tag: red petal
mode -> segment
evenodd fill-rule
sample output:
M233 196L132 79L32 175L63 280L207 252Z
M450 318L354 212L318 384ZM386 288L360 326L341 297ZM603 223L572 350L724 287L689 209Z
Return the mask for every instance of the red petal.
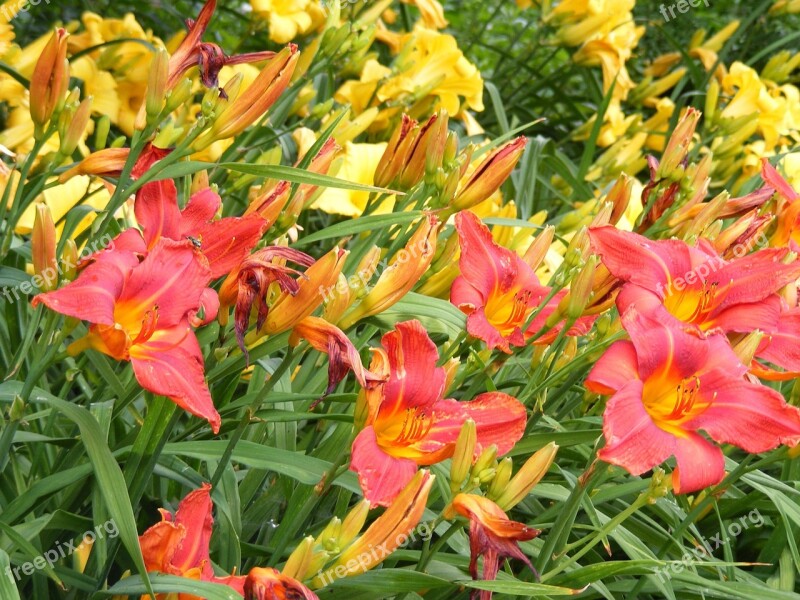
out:
M634 380L622 388L609 400L603 416L603 430L607 445L598 452L598 459L623 467L633 475L639 475L664 462L674 451L676 438L655 425L642 402L643 385L641 381Z
M188 493L179 504L175 517L175 525L185 528L185 533L172 558L172 564L183 572L196 567L201 567L203 572L203 578L207 579L213 576L213 571L210 564L209 547L213 523L212 510L213 506L210 496L211 485L204 483L201 488Z
M717 442L733 444L751 453L766 452L784 443L793 446L800 442L800 409L787 404L780 393L763 385L749 382L734 376L727 370L716 369L701 376L701 389L707 388L706 396L713 394L710 406L694 419L685 423L685 427L696 430L702 429Z
M33 306L43 303L51 309L62 314L97 324L111 325L115 323L114 311L117 300L122 294L126 280L139 264L138 256L131 252L123 250L119 251L107 251L102 254L102 259L95 262L84 269L76 280L57 290L34 297L32 301Z
M210 188L205 188L192 195L188 203L181 213L181 221L180 230L181 236L191 235L199 228L213 220L221 204L221 199L219 195Z
M789 183L785 180L771 164L767 158L762 158L762 178L769 186L773 188L788 201L792 202L800 198Z
M372 505L389 506L406 485L413 479L417 469L417 464L412 460L405 458L395 458L386 453L377 443L375 432L372 426L368 426L360 432L353 442L350 469L358 474L359 482L365 497Z
M117 321L127 325L122 320L141 321L146 312L158 307L158 328L170 327L182 321L190 311L196 311L210 277L209 269L197 255L189 241L178 242L167 239L161 239L144 260L130 275L119 297L117 309ZM123 313L129 316L119 317Z
M796 260L789 264L784 264L780 261L788 254L789 250L785 248L767 248L750 255L737 259L727 264L706 278L709 283L718 283L719 288L727 288L727 292L719 305L721 309L737 304L757 302L776 292L785 286L796 281L800 276L800 261Z
M586 388L594 393L610 395L621 389L630 382L639 379L636 350L630 341L625 340L614 343L600 358L595 364L585 381Z
M663 292L674 277L682 277L692 270L692 259L689 246L682 241L674 240L652 241L635 233L621 231L611 226L589 228L589 234L593 251L600 255L603 263L614 276L622 280L631 282L650 290Z
M527 417L525 406L514 397L501 392L488 392L479 395L473 401L460 403L467 416L476 423L478 445L485 448L493 444L497 446L500 457L509 452L524 434ZM480 450L476 446L476 455Z
M130 350L132 366L137 379L142 387L156 394L167 396L179 406L194 415L207 420L215 434L219 431L221 419L213 404L204 376L204 364L202 354L194 333L190 329L186 320L169 329L157 330L147 342L134 345Z
M396 324L395 330L383 335L382 344L386 350L390 366L390 376L383 388L383 399L377 417L378 421L401 419L407 409L431 407L442 398L446 376L444 369L436 366L439 357L437 348L419 321L414 320Z
M724 477L724 457L721 449L695 433L689 433L684 437L676 438L675 453L677 465L672 478L674 491L679 494L695 492L719 483Z
M239 265L261 238L267 225L266 221L256 214L243 217L230 217L211 222L197 228L193 234L201 243L201 249L209 264L212 271L211 277L215 279L227 274Z

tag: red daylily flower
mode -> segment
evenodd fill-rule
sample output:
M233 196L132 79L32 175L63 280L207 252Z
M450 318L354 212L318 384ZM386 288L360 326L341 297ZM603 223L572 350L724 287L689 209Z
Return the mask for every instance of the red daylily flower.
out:
M512 396L499 392L483 393L471 402L463 402L443 398L446 374L444 369L436 366L439 357L437 349L420 323L414 320L397 324L395 329L382 337L383 348L375 350L370 370L387 380L365 391L369 412L365 428L358 435L353 443L351 469L357 473L365 497L374 505L388 506L417 472L417 467L434 464L453 456L457 436L468 417L475 421L477 428L476 456L487 446L496 444L499 455L508 453L524 433L526 414L524 406Z
M755 357L781 367L785 371L777 371L755 360L750 371L755 375L764 379L773 380L787 380L800 377L800 307L790 308L784 303L775 330L765 335Z
M787 404L780 392L746 379L747 367L741 364L724 335L712 333L704 339L687 332L678 324L641 313L632 307L621 319L631 341L618 341L601 357L587 377L586 386L592 392L611 395L603 417L603 430L607 445L597 454L601 460L621 466L634 475L640 475L675 455L677 465L673 477L673 487L677 493L694 492L719 483L725 477L723 452L698 432L703 431L714 441L733 444L751 453L765 452L783 444L793 446L800 442L800 410Z
M193 194L185 208L181 211L178 205L177 189L173 181L166 179L145 184L137 193L134 208L136 219L142 230L147 247L151 248L161 237L176 240L190 239L204 253L211 269L211 278L215 279L228 273L241 262L260 239L269 224L258 213L240 217L230 217L213 220L221 204L220 196L208 187ZM150 146L138 160L133 172L134 176L140 176L171 151Z
M139 253L124 246L96 254L94 262L85 268L76 280L57 290L36 296L31 303L35 306L42 303L57 312L91 323L88 335L71 346L72 352L90 347L119 360L130 360L137 380L144 389L168 397L185 410L208 421L215 434L220 428L220 417L214 406L204 378L204 361L198 342L188 323L202 307L213 312L214 306L207 301L206 285L211 273L206 261L189 242L160 239L141 262ZM132 240L136 236L122 235L123 240Z
M270 51L257 52L231 56L226 56L221 48L216 44L201 41L216 8L216 0L208 0L199 14L197 20L187 19L186 24L188 28L187 35L170 58L169 67L168 89L173 88L184 74L194 66L199 67L202 83L209 88L218 87L218 78L219 72L224 66L229 65L262 61L272 58L275 53Z
M592 246L610 272L625 283L616 299L620 315L634 304L638 311L668 319L673 318L705 333L716 328L723 331L748 333L756 329L769 332L776 329L781 306L777 291L800 277L800 261L784 264L788 249L767 248L731 261L723 260L704 239L695 248L679 240L653 241L635 233L625 232L608 226L589 229Z
M244 595L245 576L216 577L209 556L209 544L213 527L212 506L209 484L204 484L201 488L188 493L180 503L174 516L164 509L158 509L162 516L162 521L150 527L139 538L147 572L157 572L226 585ZM179 592L176 600L203 600L199 596ZM166 600L167 594L159 594L156 598Z
M470 548L471 552L469 568L472 579L478 580L478 558L483 556L483 566L482 579L486 581L495 580L498 572L500 559L508 557L521 560L536 573L530 561L519 548L518 542L530 540L538 536L541 532L522 523L510 520L505 513L496 503L482 496L460 493L452 500L452 509L470 520ZM473 590L471 595L472 599L491 600L493 591L483 590Z
M245 600L318 600L318 596L314 592L298 581L281 573L273 568L252 568L244 583L244 594Z
M450 301L467 315L467 330L469 334L486 342L490 349L499 348L507 353L511 353L511 346L525 346L526 340L541 330L548 316L554 313L567 290L561 290L541 309L529 327L522 331L529 317L551 292L551 288L542 285L531 266L514 252L495 243L489 230L476 215L468 211L462 211L456 215L456 227L461 248L459 263L461 274L452 284ZM566 333L574 336L586 334L593 324L595 317L581 317ZM556 328L547 334L538 338L535 343L544 344L551 343L560 330Z

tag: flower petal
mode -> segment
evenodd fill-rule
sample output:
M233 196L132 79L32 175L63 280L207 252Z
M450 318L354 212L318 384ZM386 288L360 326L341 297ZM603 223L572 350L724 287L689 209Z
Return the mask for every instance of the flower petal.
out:
M593 393L608 395L612 394L621 389L630 382L639 379L636 350L631 342L626 340L622 340L614 343L597 361L585 380L585 387Z
M167 328L179 323L191 311L196 311L210 277L210 272L202 257L198 255L190 242L186 241L178 242L168 239L160 239L142 263L134 270L126 282L118 301L117 312L117 321L121 322L120 313L128 313L132 320L139 320L147 312L158 306L158 328Z
M634 380L622 388L609 400L603 416L603 430L607 445L598 452L598 459L623 467L633 475L640 475L665 461L674 451L675 437L656 426L645 409L642 399L643 385L642 381Z
M207 420L215 434L219 431L221 419L213 404L204 376L204 366L203 357L197 339L189 327L188 322L185 320L172 328L156 330L148 341L133 345L130 350L131 360L135 375L142 387L156 394L167 396L179 406L194 415Z
M135 253L123 250L103 252L102 260L98 260L84 269L76 280L57 290L39 295L33 298L32 305L36 306L40 303L59 313L93 323L112 326L115 321L114 315L115 305L123 290L126 280L134 269L139 265L139 260Z
M402 413L411 408L432 408L434 404L442 398L446 377L444 369L436 366L439 356L437 348L419 321L412 320L397 324L394 330L384 335L381 341L387 353L390 367L390 376L383 388L383 398L377 417L379 421L402 418Z
M624 281L631 282L652 291L664 291L674 277L681 277L693 269L689 246L682 241L674 240L652 241L638 234L621 231L611 226L589 228L589 234L593 251L600 255L602 261L614 276Z
M717 484L724 478L724 457L721 449L708 441L697 433L688 433L687 435L676 439L674 454L676 458L677 465L672 477L674 491L679 494L695 492Z
M685 423L685 427L697 430L702 429L717 442L733 444L752 454L771 450L782 444L795 445L800 442L800 409L787 404L780 393L761 384L752 383L741 378L732 377L730 371L723 369L715 369L701 377L701 386L713 391L713 398L709 407L691 421Z
M378 446L375 431L372 426L368 426L358 434L353 443L350 469L357 473L360 485L365 497L372 506L389 506L406 485L413 479L417 469L417 464L412 460L405 458L395 458L386 453Z

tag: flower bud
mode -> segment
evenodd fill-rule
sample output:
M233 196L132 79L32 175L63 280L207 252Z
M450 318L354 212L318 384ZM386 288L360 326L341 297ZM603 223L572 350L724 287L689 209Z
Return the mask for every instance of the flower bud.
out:
M31 248L33 264L35 274L42 278L43 282L41 286L42 291L51 291L57 287L58 275L56 256L57 234L49 207L45 203L36 204L36 210L31 241Z
M313 554L314 538L310 536L306 536L300 543L291 554L281 572L286 576L301 580L305 578L306 573Z
M523 135L497 149L493 150L475 170L458 192L452 206L456 210L462 210L470 208L485 200L495 193L511 174L524 151L527 141Z
M456 493L460 490L468 475L472 466L477 439L476 424L472 419L467 419L462 426L461 430L457 439L452 459L450 475L450 488L452 493Z
M553 441L535 453L527 460L498 497L496 502L504 511L512 508L525 498L533 487L542 479L553 462L559 447Z
M551 248L555 233L555 228L549 224L540 232L525 252L523 259L534 271L541 265L545 258L549 249Z
M494 476L487 491L487 496L491 499L495 499L501 495L505 490L510 480L513 470L513 460L509 457L504 457L499 463Z
M688 154L695 130L700 119L701 113L695 109L690 107L679 121L668 142L663 154L657 174L657 179L671 179L674 173L681 165L686 158Z
M497 455L497 446L493 444L483 449L483 450L476 460L472 469L471 479L480 478L481 473L492 467L495 462Z
M340 548L345 548L351 543L362 530L367 518L369 510L369 501L363 499L349 511L341 525L337 541Z
M90 120L92 104L92 97L90 96L81 102L63 131L60 132L60 144L59 153L66 157L71 156L81 139Z
M418 123L407 115L403 113L400 124L395 129L379 162L374 175L374 185L381 187L389 187L401 171L409 152L410 144L414 137L414 131Z
M62 277L63 281L73 281L77 275L77 265L79 261L79 253L76 243L71 239L67 239L62 254L62 262L64 266Z
M424 217L421 224L409 240L407 246L396 253L390 264L381 274L375 285L356 307L344 316L341 322L342 329L347 329L361 319L378 314L395 304L412 289L427 269L434 255L436 247L438 219L430 213Z
M69 65L66 57L67 51L67 38L69 34L62 28L57 28L45 46L35 66L30 82L30 113L37 132L41 131L54 114L63 104L69 81Z
M167 84L169 68L169 58L168 54L164 48L158 48L152 61L149 76L145 103L147 115L153 117L157 116L161 111L164 104L164 99L167 89Z
M765 333L758 330L756 330L748 334L733 346L733 350L743 365L749 365L753 362L755 355L759 348Z
M593 255L587 259L585 264L573 279L570 288L566 310L567 317L571 319L578 319L582 314L589 301L592 292L595 272L598 261L597 257Z

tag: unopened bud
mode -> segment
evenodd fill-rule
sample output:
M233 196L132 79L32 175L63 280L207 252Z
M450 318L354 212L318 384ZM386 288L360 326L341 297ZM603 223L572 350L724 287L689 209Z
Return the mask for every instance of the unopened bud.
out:
M592 291L595 272L598 261L596 256L592 255L587 259L585 264L573 279L570 287L569 296L569 300L566 309L567 317L571 319L578 319L582 314L589 301Z
M363 499L349 511L341 525L338 538L338 544L340 548L345 548L358 536L366 522L369 510L369 501Z
M498 190L503 183L508 179L524 151L527 141L523 135L497 149L493 150L475 170L457 194L452 207L459 210L468 209L487 199Z
M31 248L34 271L43 281L41 291L51 291L57 287L57 265L56 256L57 234L49 207L45 203L36 204L36 211L31 241Z
M159 48L156 52L151 64L145 101L146 115L150 118L155 118L160 114L163 107L166 93L169 69L169 56L164 48Z
M496 470L495 475L487 491L487 496L491 499L495 499L501 495L505 490L511 478L513 470L513 460L509 457L505 457L500 461Z
M733 350L743 365L750 366L761 344L764 334L762 331L757 330L748 334L742 339L740 341L733 345Z
M73 281L77 275L77 265L79 261L79 254L77 246L74 240L70 239L67 239L62 254L62 262L64 266L62 276L65 281Z
M67 52L67 38L69 34L62 28L57 28L42 51L37 61L30 81L29 94L30 113L37 133L41 133L43 127L63 104L69 81L69 68L66 56Z
M90 95L81 103L72 115L71 119L64 129L60 134L60 144L59 153L66 157L71 156L81 139L86 129L90 119L92 104L92 98Z
M471 419L467 419L462 426L461 430L457 439L451 465L450 480L450 488L452 493L457 493L461 488L468 476L472 465L477 438L476 423Z
M291 554L281 572L286 576L300 580L304 579L313 554L314 538L310 536L304 538Z
M542 479L553 462L559 447L555 443L551 442L531 456L509 482L504 491L497 498L496 502L504 511L512 508L525 498L533 487Z

